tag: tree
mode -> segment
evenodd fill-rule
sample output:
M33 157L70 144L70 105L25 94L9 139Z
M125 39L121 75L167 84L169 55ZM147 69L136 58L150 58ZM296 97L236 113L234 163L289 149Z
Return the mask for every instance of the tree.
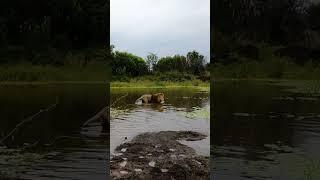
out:
M111 64L112 74L116 76L119 75L123 75L133 77L146 74L148 72L148 68L146 63L143 59L143 58L137 56L130 53L117 51L114 54L113 60L112 60Z
M155 66L156 65L158 61L158 57L157 55L153 53L149 53L149 55L147 55L147 60L146 60L149 70L149 71L153 71Z
M199 54L199 53L195 51L192 51L187 53L187 62L189 66L189 72L193 73L191 74L199 75L204 72L205 68L204 69L205 64L205 60L204 56Z

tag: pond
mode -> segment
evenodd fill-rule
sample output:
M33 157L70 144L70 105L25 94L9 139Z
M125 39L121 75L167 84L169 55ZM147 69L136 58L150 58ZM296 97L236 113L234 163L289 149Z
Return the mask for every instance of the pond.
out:
M111 156L116 147L123 143L131 140L135 136L145 132L174 131L194 131L202 133L208 136L208 137L200 141L182 141L180 142L194 148L199 155L210 156L210 114L209 116L210 107L209 92L200 88L188 87L182 88L111 88L111 102L114 102L122 96L126 95L126 97L118 101L113 107L111 111L110 134L110 148ZM165 103L161 105L136 105L134 104L137 98L144 94L150 94L157 93L161 92L165 94Z
M258 179L264 180L268 179L279 180L320 179L320 109L319 82L289 81L263 81L217 81L212 84L211 88L212 96L211 120L213 129L211 141L211 177L215 179L224 180L241 180Z
M49 111L41 113L29 122L25 123L11 136L5 142L5 146L0 144L0 178L9 177L27 179L106 179L106 170L107 164L106 155L109 149L108 134L101 133L101 126L99 122L93 122L87 127L82 129L81 125L109 102L107 96L109 89L108 85L104 83L83 84L79 83L55 84L46 84L4 85L0 85L0 111L1 115L0 126L1 139L10 132L18 123L54 103L58 102L57 106ZM29 151L20 151L25 147L30 147L31 143L37 145Z

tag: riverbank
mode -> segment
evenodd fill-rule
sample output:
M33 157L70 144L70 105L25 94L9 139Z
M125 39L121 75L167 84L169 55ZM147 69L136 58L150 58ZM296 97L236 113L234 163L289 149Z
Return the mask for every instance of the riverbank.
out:
M108 79L108 68L106 63L102 62L92 62L85 65L87 66L71 65L56 66L52 65L33 65L29 63L23 63L11 65L0 65L0 82L26 82L49 81L93 81L91 80L98 81L103 81Z
M110 85L111 88L165 88L184 87L189 87L210 88L210 82L208 81L202 81L197 79L193 80L177 81L157 81L145 79L131 79L128 81L112 81Z
M213 64L211 70L211 74L214 79L276 79L280 80L285 79L319 79L320 75L320 67L318 63L309 62L305 64L301 65L295 63L285 59L270 59L272 60L260 61L242 61L229 64L225 65L218 63Z

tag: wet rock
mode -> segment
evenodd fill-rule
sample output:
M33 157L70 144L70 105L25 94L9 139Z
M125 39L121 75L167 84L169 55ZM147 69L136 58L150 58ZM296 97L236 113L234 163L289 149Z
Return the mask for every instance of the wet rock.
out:
M209 179L209 157L200 156L196 154L195 150L188 146L180 143L179 140L184 140L189 141L206 139L206 136L197 132L187 131L160 131L162 132L144 133L137 136L130 141L122 144L115 149L116 154L120 152L123 153L122 156L113 156L110 165L110 173L113 179L151 179L155 180L159 179L195 179L200 180L205 179ZM119 166L119 164L123 163L126 162L124 167ZM121 149L126 149L126 151L122 152ZM126 174L122 171L128 172ZM125 161L123 157L126 157Z
M168 169L161 169L161 172L164 173L168 172Z
M154 167L155 167L155 163L156 162L152 161L150 163L149 161L149 166Z
M135 172L142 172L142 169L134 169Z
M126 152L127 148L123 148L122 147L121 152Z
M120 171L120 174L123 175L127 175L128 173L128 171Z
M125 167L127 163L127 161L124 161L120 163L121 168L122 167Z

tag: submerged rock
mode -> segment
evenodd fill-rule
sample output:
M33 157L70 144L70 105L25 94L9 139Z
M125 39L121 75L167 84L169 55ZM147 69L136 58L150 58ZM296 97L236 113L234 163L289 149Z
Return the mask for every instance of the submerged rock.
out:
M209 179L209 157L200 156L196 154L195 150L179 142L178 140L194 141L206 138L206 136L197 132L187 131L160 131L162 132L144 133L139 135L132 139L132 141L122 144L115 149L116 154L120 152L126 157L126 165L122 167L118 165L124 162L122 157L118 156L113 156L110 162L110 173L113 179L169 179L195 179L200 180L205 179ZM124 148L126 151L122 152Z

